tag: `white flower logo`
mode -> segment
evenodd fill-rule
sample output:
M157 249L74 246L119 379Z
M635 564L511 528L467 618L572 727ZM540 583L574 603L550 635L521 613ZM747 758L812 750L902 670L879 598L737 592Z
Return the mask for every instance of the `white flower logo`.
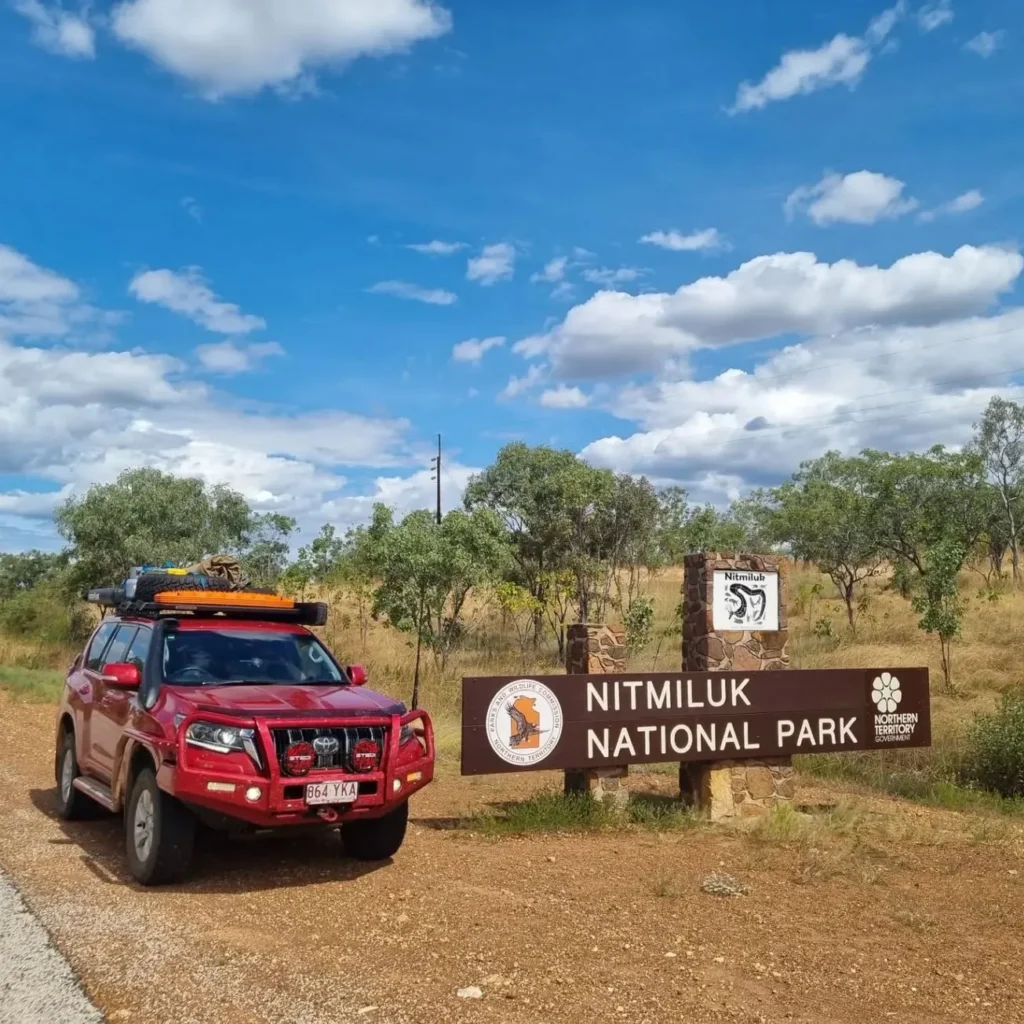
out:
M902 694L899 679L888 672L883 672L874 679L871 693L871 697L880 713L894 713L902 699Z

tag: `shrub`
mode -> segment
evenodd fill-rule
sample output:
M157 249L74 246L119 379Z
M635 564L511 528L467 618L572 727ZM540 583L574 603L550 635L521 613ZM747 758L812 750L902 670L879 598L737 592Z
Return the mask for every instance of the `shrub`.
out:
M1017 694L1005 694L994 713L977 717L970 731L968 757L963 771L970 784L998 793L1005 797L1024 797L1024 696Z

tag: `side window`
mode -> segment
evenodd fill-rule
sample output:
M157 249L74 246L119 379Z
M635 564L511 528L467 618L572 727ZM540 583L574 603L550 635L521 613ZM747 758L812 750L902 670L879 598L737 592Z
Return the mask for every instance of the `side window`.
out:
M144 627L140 627L128 650L124 660L129 663L134 664L142 671L148 654L152 638L152 633L150 629Z
M103 663L103 652L118 625L116 622L105 622L98 629L89 647L85 661L85 668L96 671L100 669Z
M134 625L127 625L121 624L103 656L103 665L125 662L127 652L139 628Z

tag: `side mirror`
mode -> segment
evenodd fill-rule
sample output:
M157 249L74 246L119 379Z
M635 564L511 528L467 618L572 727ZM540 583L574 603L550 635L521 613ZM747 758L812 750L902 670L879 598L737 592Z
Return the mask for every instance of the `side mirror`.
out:
M363 686L367 681L367 672L363 665L356 664L347 666L347 672L353 686Z
M137 665L129 663L110 663L104 667L102 674L103 682L114 688L129 690L138 689L141 683L141 674Z

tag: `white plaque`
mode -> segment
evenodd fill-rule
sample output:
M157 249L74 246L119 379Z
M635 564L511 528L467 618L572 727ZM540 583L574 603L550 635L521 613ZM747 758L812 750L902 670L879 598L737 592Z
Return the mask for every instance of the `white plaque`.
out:
M712 619L714 631L729 631L752 630L774 632L779 630L779 581L777 572L763 572L732 570L714 570L713 577Z

